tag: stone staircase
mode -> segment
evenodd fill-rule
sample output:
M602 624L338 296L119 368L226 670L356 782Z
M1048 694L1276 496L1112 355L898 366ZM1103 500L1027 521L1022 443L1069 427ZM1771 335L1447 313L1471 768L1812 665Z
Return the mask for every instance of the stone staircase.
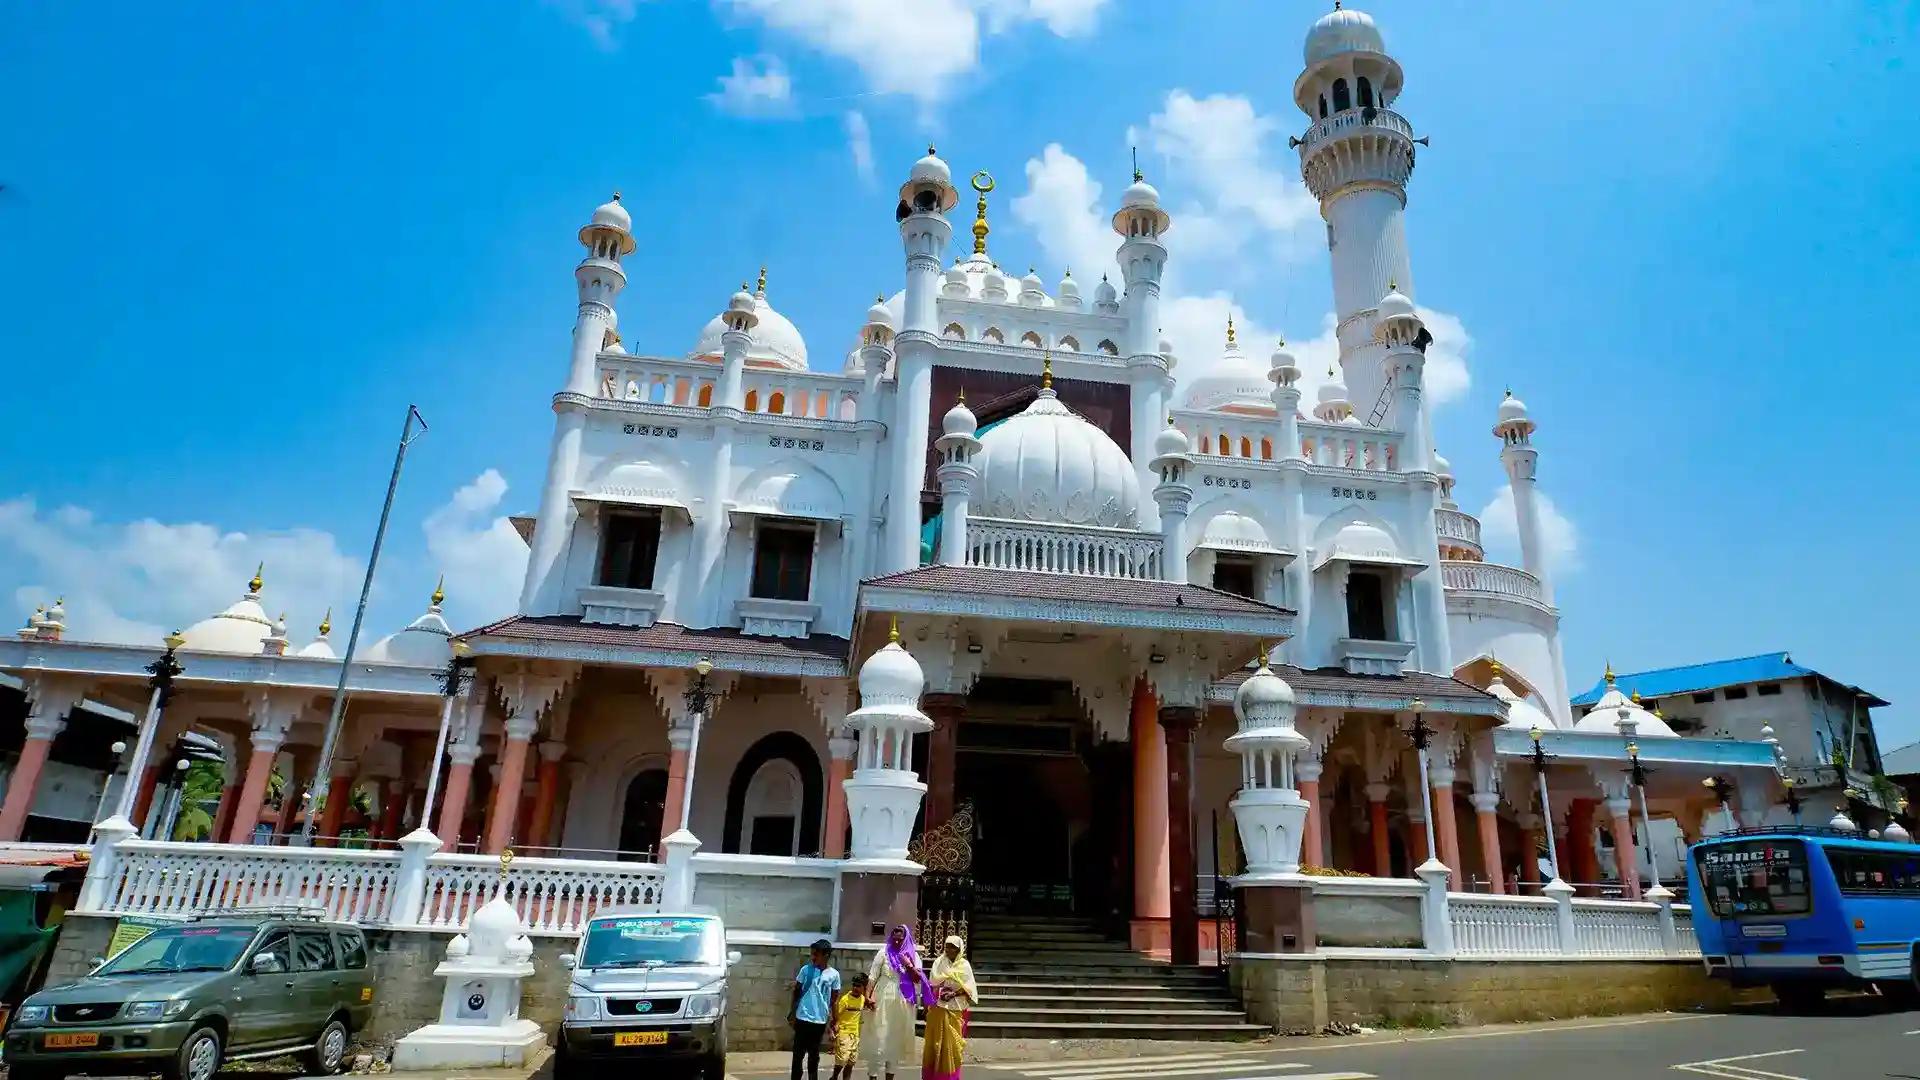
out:
M1268 1034L1270 1029L1250 1022L1218 970L1177 966L1133 952L1126 943L1108 939L1092 920L1075 917L980 915L973 920L969 953L983 1001L971 1014L970 1034L977 1038L1117 1038L1187 1040L1240 1040Z

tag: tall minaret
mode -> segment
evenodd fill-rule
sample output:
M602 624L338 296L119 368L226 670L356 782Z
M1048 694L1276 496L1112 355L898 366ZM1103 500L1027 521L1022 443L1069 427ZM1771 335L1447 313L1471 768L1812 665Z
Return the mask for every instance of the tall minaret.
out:
M888 439L889 475L885 541L876 569L883 574L913 569L919 565L921 519L920 506L930 428L932 368L938 333L936 302L941 279L942 255L952 233L946 214L959 199L948 166L929 145L928 154L913 165L908 181L902 186L896 216L907 262L901 325L894 339L896 378L893 421Z
M562 598L563 560L577 515L567 495L579 463L587 399L595 395L595 363L615 322L614 301L627 282L619 260L635 250L630 217L616 192L609 202L598 207L578 235L588 253L575 270L579 298L567 383L554 401L556 424L520 605L522 615L562 614L568 606Z
M1293 144L1300 153L1304 182L1320 203L1328 228L1341 363L1357 414L1370 423L1381 423L1391 399L1383 399L1383 349L1373 338L1373 309L1393 281L1409 299L1415 296L1403 225L1407 181L1416 160L1411 124L1388 108L1403 88L1401 66L1385 52L1382 36L1369 15L1336 5L1312 26L1304 45L1305 70L1295 83L1295 100L1312 124ZM1388 426L1402 428L1397 417Z
M1509 480L1523 567L1540 581L1543 602L1551 608L1554 604L1554 592L1545 554L1536 487L1538 455L1530 439L1537 426L1531 419L1525 404L1508 390L1500 405L1493 434L1502 441L1501 460ZM1572 722L1561 639L1556 621L1548 639L1553 686L1543 686L1537 675L1533 677L1554 716L1564 725Z
M1155 442L1166 415L1171 382L1166 358L1159 353L1161 284L1168 254L1161 238L1170 225L1170 216L1162 209L1156 188L1147 183L1136 165L1131 186L1123 193L1120 209L1112 217L1113 230L1123 238L1116 255L1126 287L1122 307L1127 319L1126 348L1130 398L1130 453L1142 491L1151 491L1158 478L1153 467ZM1142 502L1139 528L1151 530L1159 527L1157 506L1150 509Z

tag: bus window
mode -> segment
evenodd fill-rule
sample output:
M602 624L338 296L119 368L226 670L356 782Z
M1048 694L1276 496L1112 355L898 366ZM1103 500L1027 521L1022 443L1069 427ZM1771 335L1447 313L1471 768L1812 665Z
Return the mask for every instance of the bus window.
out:
M1920 855L1828 845L1825 850L1841 892L1845 895L1864 895L1920 897Z
M1803 842L1792 839L1770 839L1714 844L1696 849L1698 868L1707 898L1715 917L1802 915L1812 910L1807 857Z

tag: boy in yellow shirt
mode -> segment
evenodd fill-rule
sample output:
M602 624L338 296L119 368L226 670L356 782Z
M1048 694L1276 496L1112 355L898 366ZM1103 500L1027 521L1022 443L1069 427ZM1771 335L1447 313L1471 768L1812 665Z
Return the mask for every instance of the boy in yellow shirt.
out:
M851 1080L860 1048L862 1016L868 1001L868 976L864 973L856 973L851 976L849 988L839 998L834 1007L832 1028L834 1035L834 1065L831 1080Z

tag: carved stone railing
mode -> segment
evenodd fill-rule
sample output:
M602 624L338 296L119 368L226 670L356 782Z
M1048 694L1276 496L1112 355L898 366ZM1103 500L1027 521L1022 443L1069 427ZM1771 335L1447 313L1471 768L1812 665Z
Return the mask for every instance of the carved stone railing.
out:
M1446 560L1441 563L1443 586L1448 591L1505 597L1530 603L1543 607L1547 606L1544 590L1538 577L1522 569L1484 562L1456 560Z
M1302 421L1298 425L1303 445L1302 451L1307 460L1318 465L1366 471L1398 471L1401 467L1402 433L1352 424L1330 424Z
M1374 107L1363 107L1341 111L1315 123L1298 139L1299 149L1304 150L1330 138L1358 130L1369 130L1395 132L1409 139L1413 138L1411 125L1405 118L1389 109Z
M427 929L463 928L470 914L502 888L530 933L575 934L597 910L658 910L663 899L667 875L654 864L518 857L507 867L503 883L500 860L494 856L445 854L429 858L425 878L424 904L414 924Z
M1439 508L1436 512L1436 527L1441 546L1450 546L1469 549L1478 554L1482 553L1481 524L1476 517L1454 509Z
M970 517L967 523L967 564L986 568L1159 581L1163 575L1163 540L1158 534L1132 530Z
M619 401L705 408L713 405L722 371L718 362L601 353L596 366L596 396ZM818 372L747 367L741 378L745 412L841 421L854 421L863 384L858 377Z

